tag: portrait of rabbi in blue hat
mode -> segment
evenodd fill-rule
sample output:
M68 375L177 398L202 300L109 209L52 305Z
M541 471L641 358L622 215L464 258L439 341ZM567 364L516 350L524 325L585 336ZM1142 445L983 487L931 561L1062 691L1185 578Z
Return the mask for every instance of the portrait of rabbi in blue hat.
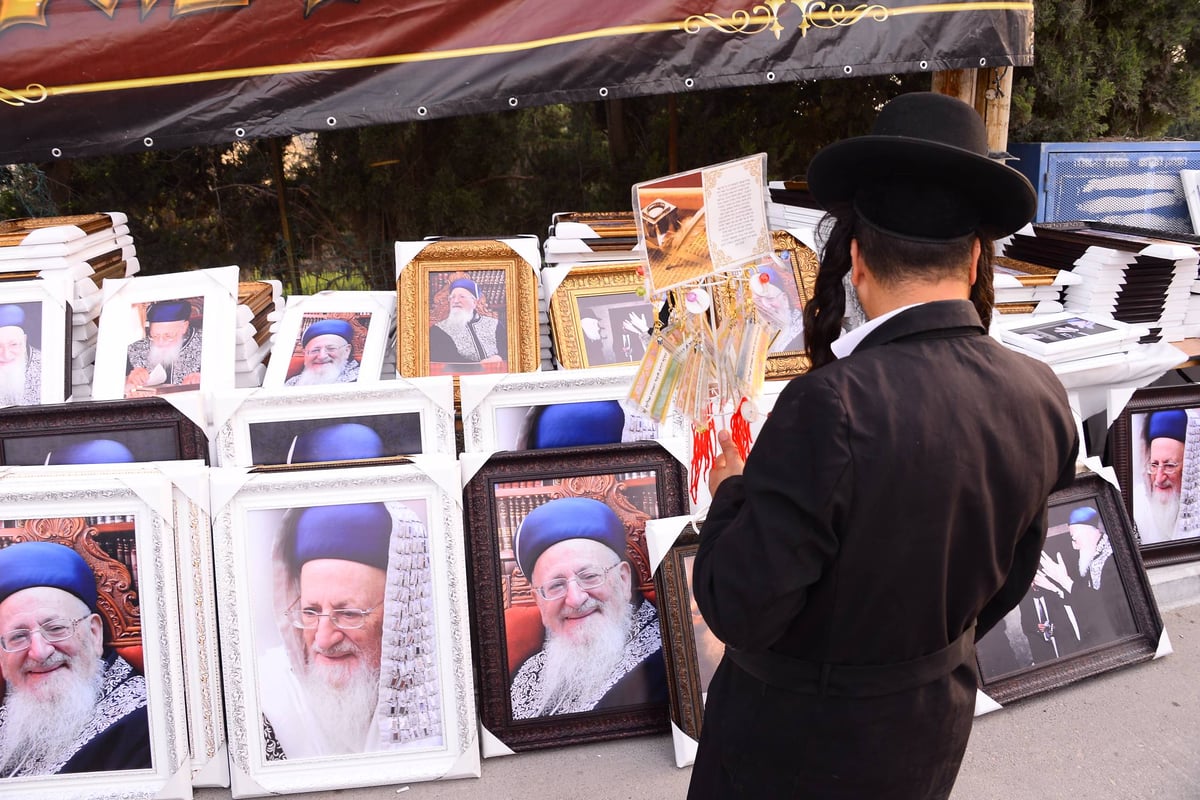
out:
M358 382L360 364L353 356L354 326L344 318L325 317L311 323L304 330L300 339L303 355L303 363L300 372L284 381L286 386L296 386Z
M151 303L146 311L146 335L128 345L125 388L125 397L135 396L141 391L161 386L182 386L198 389L201 381L202 349L202 331L191 323L192 315L200 300L177 299Z
M27 333L27 314L24 304L0 305L0 406L39 404L41 397L41 354L37 347L31 346Z
M487 309L480 285L473 279L464 276L451 281L448 286L448 309L444 318L435 322L431 321L429 341L429 359L431 363L451 366L440 374L455 374L461 372L504 371L506 367L507 349L506 325L495 315L480 312Z
M96 577L84 559L70 547L46 541L25 541L0 549L0 665L5 691L0 713L0 778L151 768L146 681L126 660L104 644L104 627L98 611Z
M1068 563L1060 552L1055 559L1045 552L1041 553L1040 564L1033 585L1058 595L1072 609L1074 634L1083 648L1107 644L1122 636L1136 633L1136 627L1119 573L1110 538L1097 509L1089 504L1071 509L1066 520L1067 530L1075 556Z
M1181 509L1194 507L1194 502L1184 502L1195 493L1195 482L1187 480L1189 412L1181 407L1134 415L1134 430L1137 440L1138 454L1134 461L1135 469L1132 482L1132 510L1141 545L1155 544L1196 535L1197 524L1194 513L1181 515Z
M604 502L586 497L563 497L546 502L526 515L515 536L513 545L520 570L530 582L545 632L544 646L519 667L510 685L513 720L624 707L667 700L664 662L656 608L648 599L635 597L633 569L626 556L626 528L615 512Z
M273 601L280 641L264 636L257 665L266 760L307 758L441 744L441 718L436 708L437 676L428 655L434 648L431 612L424 611L430 579L425 524L404 503L370 503L304 507L288 511L275 542L272 560ZM393 552L397 553L397 565L389 565ZM395 616L387 618L389 603Z

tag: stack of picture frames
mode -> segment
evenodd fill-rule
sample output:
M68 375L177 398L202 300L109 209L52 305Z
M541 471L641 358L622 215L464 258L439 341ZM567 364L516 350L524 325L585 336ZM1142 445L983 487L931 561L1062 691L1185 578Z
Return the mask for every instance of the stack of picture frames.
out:
M229 757L234 797L479 776L479 752L468 624L461 489L455 443L452 377L445 376L379 381L381 351L370 337L387 331L392 310L375 297L346 298L336 292L337 309L312 297L304 306L288 304L280 346L297 363L333 329L359 328L354 354L365 353L357 380L320 386L288 382L280 369L272 387L217 397L214 454L221 468L212 470L212 508L225 689L229 700Z
M625 401L634 367L501 376L460 377L464 446L461 460L472 593L471 624L480 707L481 746L484 757L664 731L667 725L666 681L650 559L645 537L647 521L688 511L685 463L688 457L682 422L677 417L655 424ZM574 701L563 701L563 678L587 663L596 672ZM563 610L579 589L586 589L593 605L577 620ZM581 636L587 630L609 633L602 650ZM627 624L637 633L626 643Z
M0 551L44 569L45 548L65 556L96 588L93 622L71 621L68 643L57 649L85 674L92 659L103 665L103 681L96 707L83 710L100 724L89 724L61 750L5 767L4 791L29 798L133 796L191 798L193 786L228 786L223 700L217 654L215 593L208 506L207 439L196 424L159 397L124 401L90 404L87 416L70 404L4 410L0 447L6 470L0 485ZM45 720L68 716L67 706L46 706L73 694L65 671L52 698L30 695L36 702L6 706L8 734L31 737L28 753L40 752L33 743L40 731L58 731ZM41 598L50 603L78 602L60 589L40 588ZM50 573L33 579L60 581Z

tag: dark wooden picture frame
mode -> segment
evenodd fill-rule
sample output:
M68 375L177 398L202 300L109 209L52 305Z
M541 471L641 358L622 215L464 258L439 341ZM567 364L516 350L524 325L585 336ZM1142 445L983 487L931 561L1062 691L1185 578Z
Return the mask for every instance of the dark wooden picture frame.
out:
M1164 626L1136 544L1131 523L1117 488L1096 473L1079 474L1071 486L1054 494L1049 501L1049 531L1042 561L1058 559L1064 545L1066 555L1060 557L1074 569L1078 552L1073 549L1067 523L1073 510L1091 508L1098 513L1098 528L1108 536L1115 571L1104 571L1090 610L1080 600L1072 604L1066 594L1058 603L1035 582L1019 605L1020 620L1015 613L988 632L976 646L982 692L1002 704L1061 688L1086 678L1154 658ZM1071 573L1076 578L1075 593L1087 589L1075 568ZM1040 613L1034 603L1039 594L1047 599ZM1033 663L1022 664L1018 650L1027 652L1023 659ZM1013 646L1023 637L1027 647ZM1115 586L1109 582L1114 575L1120 578ZM1072 607L1069 615L1063 611L1064 605ZM1094 603L1103 603L1102 614Z
M0 465L41 465L54 448L99 438L114 440L126 446L138 461L195 460L209 461L208 440L203 430L163 398L149 397L112 401L91 401L0 409Z
M724 646L707 627L693 603L691 567L699 546L699 534L690 521L680 532L674 544L663 557L656 573L656 583L670 696L672 720L685 734L695 740L699 739L703 721L704 701L708 683L720 657L713 661L711 652L702 660L699 643L702 637L723 651Z
M613 445L495 453L473 476L465 488L465 518L471 520L468 536L468 569L473 592L471 618L481 724L514 752L663 732L669 728L667 702L612 709L514 719L510 687L523 659L509 641L521 641L515 617L506 616L515 595L533 594L528 581L515 566L511 537L535 503L519 509L510 507L496 493L504 485L520 485L526 492L542 494L547 499L584 496L604 501L618 513L627 529L627 556L632 568L632 583L647 600L654 596L654 582L645 548L644 518L639 529L631 518L642 514L627 498L646 477L653 477L652 488L658 518L687 513L686 467L658 443L645 441ZM541 638L532 641L532 654L541 650Z
M1147 522L1144 514L1150 501L1144 492L1146 487L1136 484L1145 474L1148 441L1139 441L1152 414L1159 411L1188 410L1187 438L1191 444L1185 444L1184 460L1179 476L1180 497L1193 494L1200 506L1200 386L1186 385L1137 390L1112 425L1109 435L1111 462L1119 482L1126 509L1134 523L1143 560L1148 568L1200 559L1200 508L1193 512L1195 535L1175 537L1165 541L1145 541L1159 537L1138 529ZM1186 524L1191 515L1185 515L1185 506L1193 504L1181 502L1177 524ZM1194 451L1193 463L1189 464L1188 459Z

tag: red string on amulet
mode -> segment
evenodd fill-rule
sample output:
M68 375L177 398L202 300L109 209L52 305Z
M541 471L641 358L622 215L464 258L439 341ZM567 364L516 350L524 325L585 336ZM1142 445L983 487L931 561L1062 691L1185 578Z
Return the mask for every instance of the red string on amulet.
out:
M702 480L706 481L714 462L716 450L715 439L715 430L710 420L700 429L693 423L692 427L693 433L692 461L690 473L690 492L693 503L698 502L698 491Z
M739 454L743 461L747 458L752 442L750 423L742 413L743 407L748 401L747 397L742 397L730 422L730 428L731 439L738 449Z

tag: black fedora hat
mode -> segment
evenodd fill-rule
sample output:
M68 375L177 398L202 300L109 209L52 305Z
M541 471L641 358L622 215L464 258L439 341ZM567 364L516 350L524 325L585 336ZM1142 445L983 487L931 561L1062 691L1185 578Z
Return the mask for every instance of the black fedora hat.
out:
M978 229L993 239L1011 234L1033 219L1038 204L1034 188L1021 173L989 157L984 122L972 107L957 99L928 91L899 95L882 108L869 135L841 140L822 148L810 162L807 178L812 195L825 209L838 202L853 202L861 218L887 233L915 240L938 241L957 239Z

